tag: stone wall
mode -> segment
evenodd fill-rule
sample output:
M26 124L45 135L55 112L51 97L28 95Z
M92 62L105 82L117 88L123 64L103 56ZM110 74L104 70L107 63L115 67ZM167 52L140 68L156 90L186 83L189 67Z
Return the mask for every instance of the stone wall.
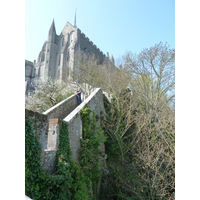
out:
M79 162L79 153L78 151L80 147L80 141L82 137L82 130L81 109L86 106L91 108L100 118L101 112L105 112L104 108L103 99L103 94L101 89L97 88L77 107L77 101L76 94L71 96L43 113L43 114L27 110L26 109L26 114L29 118L32 123L34 131L37 136L41 146L42 151L41 156L41 162L43 167L48 173L52 173L54 169L54 165L59 141L59 128L58 119L68 122L68 130L70 146L72 152L72 156L75 161ZM101 150L103 153L105 152L104 145L101 145Z
M49 119L49 123L48 138L47 149L50 150L56 150L58 149L59 139L59 127L58 118L51 118L53 119Z
M51 108L44 112L43 111L43 115L45 115L49 118L47 119L56 118L62 119L64 118L77 107L78 104L76 94L75 94L71 96L57 104Z
M48 135L49 129L49 121L47 116L39 113L28 110L25 111L27 117L28 117L32 124L32 129L33 127L34 132L37 137L41 147L41 162L42 166L46 172L51 173L53 172L55 164L56 152L57 154L57 149L50 149L48 148L49 144L48 145L49 139L49 133Z
M42 159L41 163L43 167L46 172L52 174L54 172L55 164L57 150L45 150L41 152L41 155Z
M31 62L27 60L25 60L25 81L26 85L25 89L25 93L27 96L29 92L30 93L34 91L35 83L34 83L36 72L36 70L34 66L33 62Z
M79 28L78 30L78 44L80 48L80 50L88 55L94 55L96 59L99 59L99 63L102 64L105 58L105 56L101 50L94 44L93 43L88 37L86 37L84 33L83 34Z
M106 111L104 110L103 97L102 90L99 88L98 88L94 90L88 98L84 101L74 110L65 118L62 120L65 121L68 123L68 130L70 145L72 152L72 156L75 161L79 162L79 153L78 151L81 145L80 144L80 140L82 137L82 126L81 113L81 109L85 107L86 105L90 108L100 117L100 113ZM104 147L102 146L101 148L104 153Z
M44 149L47 149L48 133L48 120L47 116L44 115L39 113L28 110L25 110L25 113L28 117L31 122L33 127L32 127L38 139L41 146L41 150L44 151Z
M41 161L42 165L46 172L51 173L53 172L55 159L59 141L59 128L58 119L62 119L61 120L65 117L73 110L78 106L77 101L76 94L75 94L62 101L46 111L42 114L28 110L25 111L33 126L36 135L41 146Z
M34 78L35 76L35 71L34 67L33 62L26 60L25 61L25 77L26 81L28 79Z
M54 20L50 28L49 33L48 41L45 42L40 52L38 57L37 64L34 64L36 70L35 75L38 79L42 80L46 80L47 78L51 78L54 80L61 80L66 82L69 81L75 81L74 78L79 67L79 65L76 58L80 53L87 56L94 56L94 58L98 60L98 64L109 63L114 63L114 59L112 57L113 62L109 60L109 56L104 54L80 29L75 27L71 23L67 22L59 36L56 34Z

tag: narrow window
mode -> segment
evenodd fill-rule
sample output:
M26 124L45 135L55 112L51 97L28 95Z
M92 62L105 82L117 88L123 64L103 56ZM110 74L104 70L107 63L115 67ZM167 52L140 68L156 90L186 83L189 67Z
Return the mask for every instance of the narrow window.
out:
M43 62L45 59L45 53L43 51L41 58L41 62Z

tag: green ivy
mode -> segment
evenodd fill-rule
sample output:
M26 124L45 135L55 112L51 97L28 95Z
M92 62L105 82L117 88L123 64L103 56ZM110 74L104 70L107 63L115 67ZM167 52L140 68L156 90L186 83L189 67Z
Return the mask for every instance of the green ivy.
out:
M52 186L51 191L54 200L55 199L64 200L67 199L71 199L71 192L70 190L72 182L71 173L72 162L71 159L71 151L69 143L68 134L68 130L67 123L63 121L60 121L59 124L60 135L59 140L59 144L57 154L57 163L54 176L52 177L55 187L53 187Z
M71 192L72 190L72 199L75 200L88 200L92 199L91 196L92 196L91 192L88 188L88 182L87 178L82 171L80 165L74 162L73 163L73 167L71 171L72 177L73 177L73 181L72 186L73 186Z
M71 151L69 145L67 124L61 121L59 125L60 129L60 141L58 150L57 155L57 161L56 172L52 175L46 173L43 169L41 165L41 148L36 136L34 133L31 123L27 116L25 118L25 191L26 195L35 200L39 199L58 200L71 199L71 194L70 189L72 181L71 175L70 173L72 164L71 161Z
M100 147L100 143L105 143L106 139L100 126L97 125L97 117L95 113L91 109L86 107L82 109L81 113L82 123L83 130L82 131L83 138L81 141L81 146L80 150L81 158L81 167L86 179L89 184L88 185L88 190L91 191L92 189L92 197L89 199L96 199L98 182L101 176L102 168L101 170L102 164L100 160L102 152L101 153Z
M32 198L37 199L42 199L43 195L46 191L42 191L42 187L44 184L45 180L47 180L47 176L41 166L40 160L40 156L41 150L39 143L34 133L31 123L27 117L25 119L25 191L26 195Z
M67 122L59 121L59 128L60 132L59 137L59 144L56 159L56 165L54 174L51 175L45 172L41 165L41 148L31 122L27 115L25 118L25 190L26 195L35 200L41 199L56 200L71 200L69 199L78 200L89 200L96 199L97 185L101 175L101 161L100 163L101 152L99 148L100 143L105 142L106 139L103 135L103 131L97 124L98 119L94 112L93 112L88 108L84 108L81 112L83 131L83 138L81 141L81 146L80 151L81 159L80 164L73 161L69 143Z

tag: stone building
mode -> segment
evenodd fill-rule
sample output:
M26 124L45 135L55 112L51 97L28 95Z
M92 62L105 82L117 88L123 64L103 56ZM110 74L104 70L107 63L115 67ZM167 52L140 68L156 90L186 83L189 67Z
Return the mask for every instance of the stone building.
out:
M57 35L54 21L54 19L49 30L48 36L48 40L44 44L39 54L37 62L35 65L36 73L36 77L40 78L41 80L45 80L46 78L50 78L54 80L73 81L74 74L77 70L78 64L76 61L76 56L80 55L83 53L89 56L94 56L98 61L101 65L105 60L109 60L110 62L114 62L113 57L111 60L106 56L103 53L93 42L89 40L81 30L74 25L73 27L68 21L60 34L61 35Z
M35 74L36 70L34 66L34 63L29 61L25 60L25 94L28 95L28 93L32 93L34 90L35 84L35 80L34 82L36 74L36 72Z

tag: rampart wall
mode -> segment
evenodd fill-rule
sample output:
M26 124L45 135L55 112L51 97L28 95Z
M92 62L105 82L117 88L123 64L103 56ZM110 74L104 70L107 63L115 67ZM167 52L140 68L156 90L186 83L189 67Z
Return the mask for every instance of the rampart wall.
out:
M82 130L81 109L86 106L90 108L100 117L101 112L104 112L103 95L101 88L97 88L77 107L77 101L76 94L69 97L48 110L41 114L33 111L26 110L26 116L28 116L32 124L39 141L41 145L41 162L44 169L49 173L53 172L57 149L59 141L59 126L58 119L62 120L68 123L68 130L70 146L72 152L72 156L75 161L79 163L79 153L78 151L80 147L80 141L82 137ZM104 146L100 146L103 153L105 152Z
M39 141L41 146L41 150L44 151L44 149L47 149L48 133L48 120L47 116L44 115L37 112L34 112L29 110L25 110L25 113L28 117L31 122L33 127L34 133L37 137Z
M25 113L27 117L28 117L32 124L34 133L37 137L41 147L41 163L45 171L49 173L53 172L54 168L54 163L56 155L57 150L48 150L47 145L48 147L48 132L49 126L48 117L42 114L28 110L25 110Z
M82 126L81 113L81 109L85 107L86 106L90 108L100 117L100 113L103 112L105 112L103 102L103 96L102 91L99 87L92 92L90 96L75 109L65 118L62 120L68 123L68 131L70 143L70 145L72 152L72 156L74 160L78 162L79 160L79 154L78 150L80 147L80 140L82 137Z
M51 108L44 112L43 111L43 115L45 115L49 118L47 119L57 118L62 119L64 118L77 107L78 104L76 94L75 94L71 96L57 104Z

